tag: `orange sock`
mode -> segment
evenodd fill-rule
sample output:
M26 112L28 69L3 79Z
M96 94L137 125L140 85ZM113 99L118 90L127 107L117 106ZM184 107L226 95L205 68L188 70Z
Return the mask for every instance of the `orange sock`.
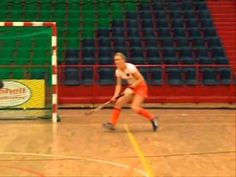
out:
M146 110L147 109L141 108L136 112L140 115L143 116L148 119L151 120L155 117Z
M122 109L114 108L113 111L112 116L112 120L111 121L113 125L116 125L118 121L121 110Z

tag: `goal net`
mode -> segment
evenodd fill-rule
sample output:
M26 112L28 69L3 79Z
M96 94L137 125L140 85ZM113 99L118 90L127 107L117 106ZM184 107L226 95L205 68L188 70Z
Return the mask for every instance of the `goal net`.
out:
M57 38L56 23L52 22L0 22L0 79L4 85L0 90L0 119L25 119L52 118L53 122L58 122L57 107Z

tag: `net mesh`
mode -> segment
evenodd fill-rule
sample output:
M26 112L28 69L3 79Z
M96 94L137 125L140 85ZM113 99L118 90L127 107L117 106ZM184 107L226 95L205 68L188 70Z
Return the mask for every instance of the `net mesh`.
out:
M3 80L4 87L0 89L0 119L28 119L47 118L51 118L52 110L52 87L51 78L52 72L51 57L52 53L51 42L52 31L51 28L39 27L0 27L0 80Z

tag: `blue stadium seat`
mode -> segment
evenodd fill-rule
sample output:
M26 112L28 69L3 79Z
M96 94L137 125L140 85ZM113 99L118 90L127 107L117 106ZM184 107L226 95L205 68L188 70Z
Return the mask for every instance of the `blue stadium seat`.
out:
M93 49L83 49L82 54L82 63L84 64L88 64L88 65L92 64L91 65L95 64L96 60L95 50Z
M178 60L176 54L176 50L173 48L166 48L168 49L164 49L162 50L163 54L163 59L164 63L169 64L178 64Z
M112 50L107 50L106 48L104 49L100 49L98 54L99 64L104 65L106 65L113 64L113 60L112 56L113 58L112 54L113 56Z
M199 11L198 12L198 17L201 19L210 19L211 17L209 10L201 10Z
M202 70L203 80L204 81L202 81L204 85L217 85L219 84L219 80L217 78L217 72L215 68L203 68Z
M168 83L171 85L175 86L179 86L183 84L182 71L181 69L176 67L177 68L172 67L174 68L167 68L168 79Z
M66 57L65 60L65 64L68 65L75 65L79 64L79 58L73 57Z
M31 80L32 79L45 79L49 81L51 80L50 77L51 79L51 74L48 68L36 67L37 68L33 67L35 68L29 68L29 72ZM23 68L15 68L13 74L13 78L16 79L22 79L23 77L24 72L23 72L20 70L18 70ZM66 79L68 78L65 74L66 74L64 71L63 75L64 74L64 78Z
M180 9L180 8L177 3L176 4L173 0L172 2L167 4L168 9L171 11L179 11Z
M130 19L137 20L138 15L137 14L136 12L128 12L126 13L126 17L129 21Z
M100 48L106 47L107 48L111 47L111 42L110 38L99 38L98 40L98 44Z
M191 10L187 9L189 10L184 11L184 13L183 14L185 19L195 19L196 17L195 12Z
M92 85L93 83L93 68L92 67L90 68L85 67L87 68L82 68L81 75L81 84L86 85Z
M163 39L162 42L162 47L165 48L172 47L170 48L175 47L175 45L173 39L169 38L165 38L167 39Z
M210 38L217 37L217 33L215 29L213 28L204 28L203 31L205 39L206 38Z
M197 83L197 72L195 68L191 68L191 67L189 68L184 68L183 70L185 78L185 84L188 85L196 85Z
M178 39L185 38L187 37L186 32L184 28L176 28L172 31L174 31L174 38Z
M140 67L139 70L140 72L143 76L146 81L150 81L149 80L148 74L149 68L145 67Z
M124 21L122 20L113 20L112 23L112 28L124 28Z
M136 64L145 64L144 58L144 54L142 48L133 48L130 50L130 54L131 58L130 61L131 59L131 63Z
M200 26L200 25L196 19L188 19L186 22L186 26L189 28L199 28Z
M207 41L209 49L210 48L221 48L222 46L221 42L219 38L209 38Z
M155 14L155 18L161 20L166 20L167 15L166 15L165 11L156 11Z
M144 19L146 20L142 20L141 24L143 28L153 28L153 23L151 19Z
M196 55L197 59L200 64L212 64L213 62L211 58L209 56L208 50L206 49L199 49L197 50L196 51Z
M150 38L145 40L145 44L146 48L157 48L158 44L157 46L157 39L155 38Z
M97 32L97 37L100 38L106 37L107 39L110 35L110 30L108 29L98 29Z
M148 48L147 51L147 63L150 64L161 64L161 59L159 50L154 48Z
M183 11L192 10L193 10L192 2L190 1L183 1L180 5L180 6Z
M140 11L139 15L140 19L152 19L152 13L149 12L151 11Z
M167 28L161 28L158 30L158 34L159 38L171 38L172 36L170 30Z
M115 82L115 72L114 68L100 68L99 71L99 83L102 85L113 85Z
M185 22L181 19L173 19L171 23L173 29L174 28L184 28L185 26Z
M156 38L156 36L155 32L151 29L143 29L142 33L143 31L143 37L146 38Z
M139 28L139 24L137 20L137 19L132 20L134 19L131 20L130 18L128 21L127 19L127 23L126 21L127 25L128 28L133 28L138 29Z
M116 38L117 37L124 37L125 33L124 34L124 29L122 28L113 28L111 32L112 32L112 37Z
M127 43L125 39L123 38L115 38L113 42L114 42L114 47L127 47Z
M202 36L201 32L199 28L191 28L190 30L189 28L188 34L189 38L194 39L199 38L203 37Z
M162 85L163 83L163 72L161 68L159 67L157 68L151 68L149 69L150 77L149 83L152 85Z
M169 26L168 21L167 20L159 19L155 21L157 22L156 23L155 22L156 26L157 29L164 28L168 28Z
M177 39L176 42L176 46L178 50L185 49L185 48L189 49L190 47L190 43L188 39L186 38L179 38L181 39Z
M139 37L140 37L140 35L138 29L134 28L130 28L127 30L127 34L129 38L131 38L136 37L134 38Z
M213 48L211 51L212 57L216 62L216 64L229 64L228 60L226 56L223 48Z
M194 64L195 63L191 49L184 49L180 50L180 59L183 63L184 64Z
M198 1L194 2L195 9L200 11L203 10L208 10L206 3L203 1Z
M176 19L182 19L183 17L181 13L181 11L170 11L169 14L171 18Z
M129 40L131 49L133 47L137 47L142 48L143 46L142 47L142 42L140 38L132 38Z
M219 68L218 71L220 76L220 80L221 84L228 85L232 83L232 72L230 68Z
M79 56L80 50L78 49L66 49L65 54L65 58L71 58L71 57L75 58L79 58Z
M201 22L201 27L204 28L214 28L214 25L211 19L202 19Z
M82 44L82 45L84 49L86 48L90 49L88 48L95 48L95 43L94 39L83 39Z
M76 65L80 63L79 57L79 53L80 53L79 49L67 49L65 55L65 64L70 65Z
M197 39L193 39L192 42L192 46L195 50L196 49L206 48L205 41L203 38L195 38Z
M64 83L62 84L70 86L75 86L80 85L81 81L80 80L80 73L78 68L65 68L64 75Z
M141 3L140 5L139 3L139 11L150 11L151 9L150 5L149 4L145 4Z
M159 11L164 10L164 9L161 3L159 2L155 2L152 7L153 7L154 12L155 11Z

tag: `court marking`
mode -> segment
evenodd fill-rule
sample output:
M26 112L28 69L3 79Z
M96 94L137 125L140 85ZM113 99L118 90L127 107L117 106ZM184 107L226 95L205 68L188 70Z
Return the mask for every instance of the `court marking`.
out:
M131 132L129 129L127 124L123 125L124 128L125 129L130 141L133 146L136 153L137 153L138 157L140 160L143 166L143 167L147 173L148 175L148 177L154 177L154 174L151 166L145 157L145 155L135 137Z
M147 155L144 157L153 158L164 158L162 157L167 158L175 157L188 156L207 156L211 155L224 154L235 154L236 151L234 150L230 150L228 151L216 151L200 152L194 152L184 153L168 154L152 155ZM126 157L118 156L120 157L115 157L115 159L120 159L127 158L129 159L136 158L136 156L124 156Z
M0 152L1 155L8 155L25 156L30 156L41 157L45 157L56 158L54 157L61 158L68 158L78 160L82 160L94 162L102 164L105 164L122 168L129 170L129 169L133 167L126 165L120 163L107 160L102 160L98 159L88 158L72 155L68 155L52 154L46 154L36 153L18 152ZM134 171L139 174L145 177L150 177L146 172L136 168L133 168Z
M135 163L131 165L129 170L124 174L125 175L121 177L130 177L133 172L136 166L137 167L140 163L139 159L138 162Z
M25 172L32 175L32 174L37 176L38 177L47 177L45 175L40 172L33 171L32 169L21 168L13 166L4 166L0 165L0 167L13 169L18 171Z

